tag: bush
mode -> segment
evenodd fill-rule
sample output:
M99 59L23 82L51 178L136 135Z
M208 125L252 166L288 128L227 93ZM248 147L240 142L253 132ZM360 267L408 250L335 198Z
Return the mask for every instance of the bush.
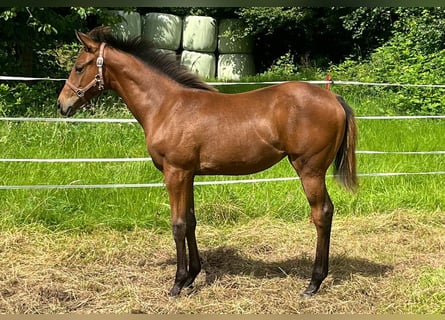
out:
M56 106L57 98L64 84L64 81L55 81L43 80L39 81L16 82L14 81L0 82L0 116L7 117L41 117L57 115ZM46 64L47 69L45 74L51 73L51 77L55 77L60 78L67 77L71 69L81 47L77 42L72 44L65 44L54 50L49 50L45 52L40 52L39 59L47 58L46 62L42 61L41 64ZM126 114L126 110L121 100L114 93L110 92L101 95L99 108L95 100L91 102L87 111L91 117L91 113L101 117L106 113L112 113L118 115Z
M272 66L265 72L262 75L267 78L267 77L271 78L286 79L293 78L298 72L298 68L294 60L294 56L289 52L288 52L276 60Z
M24 116L47 116L55 113L56 106L56 101L59 89L62 87L60 82L41 81L33 84L27 83L10 83L0 83L0 114L5 117Z
M369 59L365 61L356 61L348 60L337 66L332 66L330 70L334 79L374 82L423 85L436 84L442 84L445 77L445 49L432 51L430 46L425 43L425 38L420 36L424 29L422 22L425 17L421 19L409 19L404 22L405 26L395 33L392 39L372 53ZM445 114L445 101L443 89L431 88L423 88L408 86L384 88L389 98L388 113L411 114ZM362 90L363 87L355 87L348 90ZM435 38L431 40L432 44L436 42ZM440 38L442 33L437 32Z
M273 81L302 80L306 80L323 79L324 75L322 71L318 68L305 61L298 65L295 61L295 56L288 52L277 59L276 59L272 65L264 72L256 76L249 79L249 81Z

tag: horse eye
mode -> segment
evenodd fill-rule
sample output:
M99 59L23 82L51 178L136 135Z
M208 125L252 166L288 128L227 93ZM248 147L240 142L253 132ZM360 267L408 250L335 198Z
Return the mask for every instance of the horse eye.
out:
M77 73L81 73L82 72L84 68L83 65L77 65L75 66L75 70Z

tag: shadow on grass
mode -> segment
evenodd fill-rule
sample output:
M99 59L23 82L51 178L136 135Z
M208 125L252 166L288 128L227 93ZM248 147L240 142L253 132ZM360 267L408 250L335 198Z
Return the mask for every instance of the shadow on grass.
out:
M291 259L270 262L259 259L251 258L242 255L236 248L225 246L221 246L217 248L200 251L200 255L202 264L202 271L205 275L205 279L206 285L211 285L226 275L236 275L267 279L291 277L298 278L302 280L309 280L311 276L314 261L314 257L306 255L297 256ZM331 255L329 273L337 284L347 281L351 279L351 274L359 275L372 278L382 276L393 270L393 266L373 262L365 259L343 255ZM175 265L176 261L172 258L162 263Z
M302 279L309 279L311 274L314 261L314 257L310 256L298 256L294 258L280 261L273 261L269 262L240 255L238 250L230 247L223 246L215 249L201 251L202 266L206 276L206 283L210 284L225 275L245 275L260 278L271 278L296 277ZM364 259L340 255L332 255L330 258L330 274L336 282L341 282L350 280L350 274L358 274L367 277L374 277L381 276L392 270L392 266L374 262Z

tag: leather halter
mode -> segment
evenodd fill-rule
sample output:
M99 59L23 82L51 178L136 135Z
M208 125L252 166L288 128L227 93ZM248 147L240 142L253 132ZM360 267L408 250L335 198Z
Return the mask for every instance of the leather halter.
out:
M79 87L77 87L72 84L67 80L66 81L66 85L75 92L78 97L84 99L84 96L87 91L93 87L96 86L98 87L98 90L104 90L103 68L104 62L104 48L106 44L105 43L101 43L99 51L99 55L96 61L96 64L98 68L98 72L93 80L83 88Z

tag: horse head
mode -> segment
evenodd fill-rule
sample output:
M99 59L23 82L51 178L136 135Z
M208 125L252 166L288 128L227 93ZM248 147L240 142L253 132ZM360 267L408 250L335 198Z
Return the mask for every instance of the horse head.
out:
M76 61L71 71L70 75L60 93L57 101L57 105L62 115L71 116L80 108L93 98L99 95L100 91L104 89L103 71L104 61L104 51L105 43L100 43L95 41L86 34L80 32L76 32L76 36L82 44L83 48L78 56Z

